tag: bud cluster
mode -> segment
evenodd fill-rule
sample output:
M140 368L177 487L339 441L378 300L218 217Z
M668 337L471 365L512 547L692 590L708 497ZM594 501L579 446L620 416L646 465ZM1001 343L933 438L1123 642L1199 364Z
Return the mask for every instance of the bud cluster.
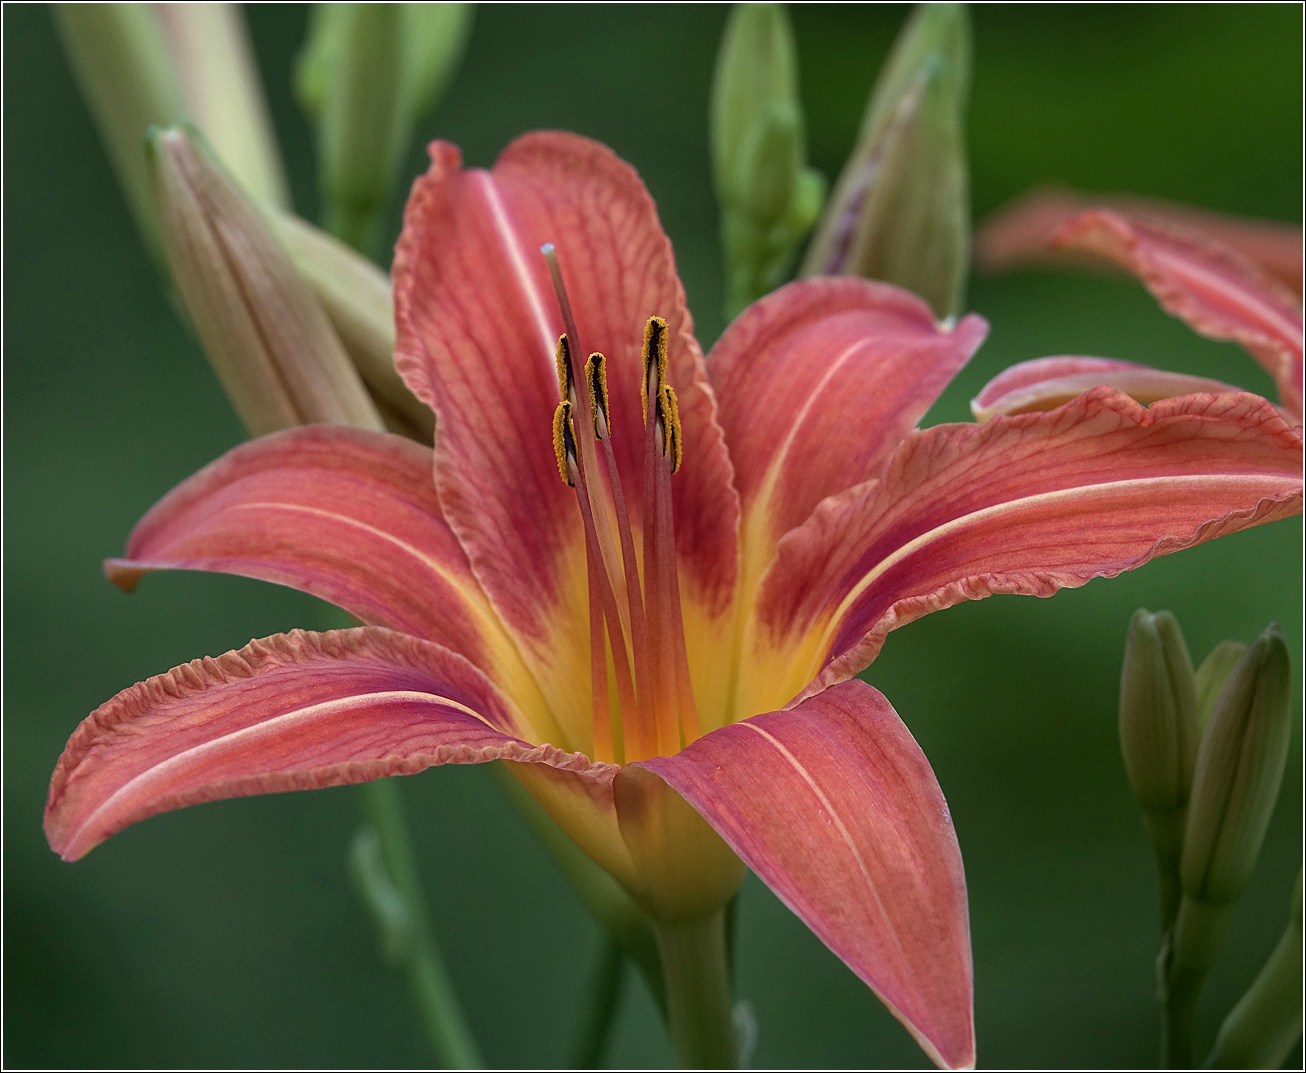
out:
M1177 623L1169 613L1138 611L1131 622L1121 676L1120 735L1126 771L1155 847L1160 878L1164 939L1157 969L1159 990L1166 1010L1168 1065L1191 1065L1193 1021L1200 989L1224 941L1232 907L1248 885L1278 796L1292 732L1290 661L1280 628L1272 623L1251 646L1227 641L1216 647L1195 673ZM1245 1000L1254 1011L1235 1010L1244 1024L1268 1007L1283 1008L1281 988L1259 982ZM1296 989L1300 1032L1300 926L1298 922ZM1240 1046L1247 1046L1246 1034L1231 1029Z

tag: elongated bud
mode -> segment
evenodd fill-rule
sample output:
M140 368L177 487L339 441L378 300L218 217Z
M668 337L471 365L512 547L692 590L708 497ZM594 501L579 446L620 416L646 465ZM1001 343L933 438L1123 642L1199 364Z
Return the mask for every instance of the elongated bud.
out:
M1193 669L1178 623L1169 612L1150 613L1140 608L1131 619L1122 669L1119 713L1122 754L1136 800L1147 811L1170 811L1184 808L1188 802L1198 744L1196 692Z
M969 84L970 38L967 14L961 4L922 4L905 26L876 84L862 123L857 145L844 168L802 267L802 275L850 274L889 281L921 294L941 318L959 310L965 284L970 239L967 172L964 143L964 114Z
M269 214L268 220L277 238L317 298L392 432L396 430L428 445L433 441L434 417L431 410L411 393L394 367L395 331L391 280L368 258L296 215L278 212Z
M1291 733L1289 656L1278 626L1272 623L1240 658L1217 697L1201 741L1186 827L1181 875L1185 894L1211 904L1231 903L1242 893L1255 863L1279 792Z
M1119 709L1119 728L1123 760L1134 795L1141 808L1157 859L1163 926L1168 926L1178 908L1180 860L1185 819L1198 743L1197 702L1193 669L1178 623L1169 612L1150 613L1141 608L1131 619L1122 667Z
M318 122L320 179L328 230L359 250L370 251L376 243L379 218L394 186L417 119L432 107L457 68L470 24L470 4L394 4L328 3L315 5L307 43L296 67L296 91L303 109Z
M169 126L186 119L198 125L230 172L250 194L271 204L288 205L285 181L240 11L232 4L55 4L56 21L66 56L93 117L146 244L155 255L162 255L160 228L145 149L146 132L153 126Z
M270 234L258 211L235 187L197 141L194 131L175 128L152 134L150 159L157 193L164 248L179 293L214 369L251 434L257 435L298 424L322 422L381 428L380 418L320 305L289 259Z
M714 179L722 213L722 237L727 263L727 313L731 316L778 285L788 261L817 218L825 192L824 179L806 166L804 122L797 90L797 57L787 17L780 4L754 3L735 6L725 28L714 81L711 115Z
M1293 892L1287 928L1258 977L1222 1025L1207 1066L1211 1068L1240 1069L1277 1069L1282 1067L1294 1045L1302 1037L1303 961L1303 880L1300 870Z
M1199 726L1204 728L1217 698L1231 672L1247 649L1247 644L1232 640L1224 640L1209 653L1195 673Z

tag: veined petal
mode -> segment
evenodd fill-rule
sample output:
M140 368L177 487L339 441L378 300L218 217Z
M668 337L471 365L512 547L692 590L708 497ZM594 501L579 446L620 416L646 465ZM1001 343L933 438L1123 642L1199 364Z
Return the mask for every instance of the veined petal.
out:
M988 325L973 314L949 331L938 326L928 304L909 292L886 284L853 278L821 278L795 282L754 304L732 323L709 355L708 367L736 474L742 506L745 576L755 582L784 533L801 524L822 499L877 475L902 440L983 341Z
M1303 325L1300 299L1235 251L1208 241L1200 235L1127 218L1112 212L1094 209L1075 218L1058 231L1053 240L1057 247L1094 253L1113 260L1137 275L1165 309L1208 337L1238 342L1273 376L1284 405L1300 421L1302 413L1303 369Z
M335 603L367 623L392 628L440 644L465 657L500 684L526 714L533 738L567 745L520 658L473 577L463 551L441 515L431 476L432 452L401 437L348 427L317 425L291 429L238 446L174 489L143 517L129 538L125 558L107 560L106 573L120 587L131 590L144 572L160 569L189 569L236 574L284 584Z
M1243 389L1211 379L1183 374L1118 360L1077 356L1058 356L1031 360L1009 367L988 383L971 403L971 409L977 420L983 422L999 414L1009 415L1052 409L1097 386L1109 386L1144 404L1187 394L1237 392Z
M1196 233L1242 255L1298 295L1302 293L1303 267L1302 228L1285 223L1225 215L1177 203L1132 196L1080 194L1067 189L1044 187L1029 191L988 218L975 234L975 261L982 270L996 272L1039 263L1063 263L1076 257L1051 245L1050 240L1059 228L1085 211L1094 208L1108 209L1129 219L1147 221Z
M655 772L700 812L731 847L814 932L871 987L940 1067L971 1067L975 1060L971 954L964 873L949 810L926 758L883 694L854 680L823 691L790 710L760 715L710 733L677 754L632 764Z
M888 632L933 610L999 592L1043 595L1137 567L1153 557L1301 511L1302 439L1266 400L1249 394L1191 395L1143 407L1103 386L1051 412L996 418L984 425L941 425L910 435L880 479L823 502L809 521L786 537L762 582L743 658L754 671L741 677L740 716L815 692L860 671L875 657Z
M687 616L716 619L728 613L737 573L738 507L730 466L670 246L647 191L634 170L603 146L570 134L545 132L523 136L506 148L491 171L462 169L459 151L448 143L432 143L430 170L414 184L394 264L398 367L415 393L430 403L438 415L435 473L442 507L482 586L551 696L579 711L589 711L586 575L582 530L574 493L559 480L549 428L558 395L554 353L562 322L540 246L553 242L578 326L577 362L594 350L606 354L613 444L636 530L641 527L643 422L639 401L644 324L658 315L668 322L669 377L679 399L684 462L673 483L675 526Z
M549 746L532 746L518 737L524 728L511 703L468 661L434 644L389 630L368 627L320 634L297 631L260 640L217 658L200 659L128 688L92 713L71 736L52 778L44 822L50 846L68 860L76 859L125 826L161 812L208 800L368 781L448 763L478 763L498 758L589 770L588 761Z

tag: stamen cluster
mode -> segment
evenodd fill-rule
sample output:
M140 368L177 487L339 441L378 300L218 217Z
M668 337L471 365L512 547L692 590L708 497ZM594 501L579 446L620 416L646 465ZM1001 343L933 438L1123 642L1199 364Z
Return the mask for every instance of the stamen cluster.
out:
M553 247L547 244L542 251L548 261L566 331L559 338L556 355L561 400L553 419L553 441L561 478L575 490L584 527L588 574L593 724L593 759L620 763L675 753L701 735L689 672L676 562L670 478L682 461L681 429L675 392L667 380L668 346L666 321L652 316L645 325L641 393L645 432L643 487L642 563L637 553L625 492L612 447L606 358L593 352L578 377L572 351L577 334Z

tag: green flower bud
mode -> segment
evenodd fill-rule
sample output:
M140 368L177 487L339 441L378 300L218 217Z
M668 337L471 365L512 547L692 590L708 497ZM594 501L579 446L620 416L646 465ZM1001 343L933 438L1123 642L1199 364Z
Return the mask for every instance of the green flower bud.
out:
M233 184L201 145L194 129L151 130L149 159L156 192L163 245L176 288L216 373L251 434L258 435L300 423L335 423L381 428L380 418L316 298L272 236L254 204Z
M1198 704L1198 720L1201 727L1205 726L1215 702L1225 682L1248 646L1244 643L1226 639L1212 650L1195 673Z
M969 25L963 4L926 4L919 7L900 36L872 94L854 150L839 179L824 218L808 250L801 274L852 274L893 282L923 296L941 318L958 312L965 284L970 238L963 115L968 92L970 57Z
M372 396L388 428L426 444L433 442L434 416L430 408L411 393L393 365L395 334L391 280L372 261L303 219L288 213L275 213L268 218L275 235L313 291Z
M779 284L792 255L817 218L824 195L824 179L806 167L805 127L797 90L797 63L793 37L783 7L775 3L737 4L728 19L718 57L711 108L711 135L715 184L722 211L721 227L727 274L727 313L729 317Z
M1169 925L1177 909L1179 897L1179 869L1185 819L1198 743L1197 702L1192 665L1178 623L1168 611L1152 614L1141 608L1131 619L1122 667L1119 708L1119 730L1124 763L1135 798L1141 806L1157 859L1161 895L1163 928Z
M1186 827L1181 872L1184 894L1215 905L1232 902L1242 893L1255 864L1278 794L1287 756L1292 723L1290 709L1291 679L1289 655L1277 624L1271 624L1240 658L1217 697L1200 745Z
M1293 892L1288 925L1278 944L1255 981L1222 1025L1207 1066L1211 1068L1242 1069L1279 1069L1302 1034L1303 964L1303 880L1300 870Z
M155 4L55 4L55 19L67 59L96 124L146 245L157 255L162 248L153 187L144 149L148 128L190 120L200 128L228 170L251 196L274 205L288 205L286 184L242 17L234 4Z
M302 108L318 123L321 184L328 230L359 250L370 250L377 242L379 219L394 186L418 118L431 108L456 69L470 26L470 4L386 4L334 3L315 6L307 43L297 64L295 85Z

